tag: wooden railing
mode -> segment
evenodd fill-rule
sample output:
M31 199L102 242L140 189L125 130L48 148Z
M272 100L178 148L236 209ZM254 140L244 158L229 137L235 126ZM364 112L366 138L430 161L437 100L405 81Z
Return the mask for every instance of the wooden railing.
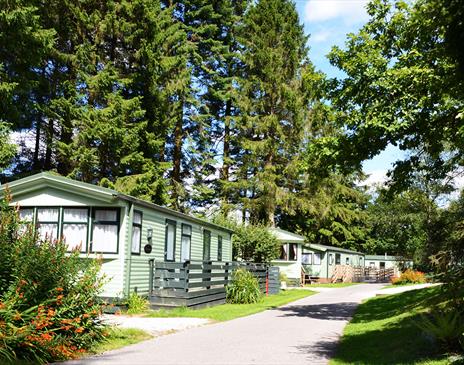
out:
M395 268L384 269L380 269L368 267L354 267L354 280L359 281L374 281L378 282L389 281L395 274Z
M155 262L151 264L150 295L152 304L156 306L189 306L208 305L225 302L226 295L225 286L231 281L233 271L239 267L243 267L252 273L258 279L260 287L263 293L269 291L269 267L265 265L261 264L238 262L187 261L183 263ZM278 280L278 269L276 277L274 268L272 278L273 282ZM274 292L276 285L273 284Z

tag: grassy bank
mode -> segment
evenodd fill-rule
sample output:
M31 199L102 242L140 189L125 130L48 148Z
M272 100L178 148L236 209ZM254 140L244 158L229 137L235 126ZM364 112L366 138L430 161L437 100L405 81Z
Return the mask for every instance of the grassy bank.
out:
M440 287L431 287L389 296L373 298L360 305L353 319L346 327L336 354L330 363L331 365L348 364L429 364L448 364L447 356L442 355L431 339L424 335L416 324L420 317L420 313L426 311L432 303L440 302Z
M265 297L259 302L254 304L226 304L200 309L178 308L170 310L160 310L151 312L146 316L151 317L187 317L206 318L218 321L225 321L249 315L280 306L317 293L305 290L290 290L286 291L282 291L278 294Z
M152 338L153 336L148 333L140 329L124 328L113 327L108 330L108 335L104 341L96 345L91 349L90 354L96 354L116 349L133 344Z

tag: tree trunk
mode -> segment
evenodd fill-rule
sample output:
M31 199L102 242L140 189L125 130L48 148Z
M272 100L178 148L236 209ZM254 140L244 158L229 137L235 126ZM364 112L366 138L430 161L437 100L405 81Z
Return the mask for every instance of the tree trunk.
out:
M184 103L182 101L180 108L181 108L180 115L176 122L174 132L174 137L173 160L173 168L171 176L172 183L173 187L172 192L173 192L174 206L177 210L181 208L179 200L180 196L179 192L181 181L181 171L182 153L183 131L183 112L182 108Z

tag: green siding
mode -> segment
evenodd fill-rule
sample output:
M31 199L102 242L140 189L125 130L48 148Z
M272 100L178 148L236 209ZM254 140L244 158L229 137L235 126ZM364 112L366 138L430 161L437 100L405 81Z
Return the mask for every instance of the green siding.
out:
M182 223L192 226L191 247L191 260L202 260L203 256L203 232L202 228L211 231L211 260L217 260L217 239L218 235L223 235L223 261L230 261L232 258L232 250L229 233L198 224L178 217L172 216L144 207L135 205L135 209L142 212L142 249L140 255L130 255L129 290L131 292L136 290L139 294L144 295L148 294L149 288L149 260L164 261L165 235L165 228L166 218L176 222L176 237L175 258L176 262L180 262L181 250ZM147 236L148 228L153 230L152 251L149 255L144 252L143 247L148 243ZM128 237L128 246L130 253L131 241Z
M108 281L101 296L110 297L123 297L135 290L141 294L147 294L149 281L149 259L164 260L165 230L166 219L176 220L176 262L180 261L182 223L190 225L192 229L191 260L202 260L203 254L203 229L211 230L211 260L217 260L217 238L220 234L223 238L223 261L232 261L232 250L229 232L194 219L190 220L188 216L180 217L175 212L171 214L145 206L119 199L111 195L111 191L86 184L79 183L73 184L73 180L59 178L58 181L51 181L52 178L40 175L42 179L37 181L27 178L25 184L21 184L19 179L14 185L12 205L16 205L36 207L44 206L71 207L120 207L120 222L118 254L108 254L98 255L102 260L102 274L106 276ZM131 254L131 245L133 209L129 211L130 206L143 213L141 255ZM146 254L143 249L147 242L147 231L150 227L153 231L152 250L151 254ZM83 253L80 257L85 258L88 254Z

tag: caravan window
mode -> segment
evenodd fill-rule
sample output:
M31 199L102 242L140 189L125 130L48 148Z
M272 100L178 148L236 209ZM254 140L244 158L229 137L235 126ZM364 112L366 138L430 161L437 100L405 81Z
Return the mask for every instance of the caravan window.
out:
M302 253L302 263L308 265L312 265L312 253Z
M165 261L175 261L175 255L176 233L176 222L168 219L166 220L165 241L165 256L164 254Z
M211 239L211 231L207 230L204 230L203 233L203 261L210 261Z
M88 208L63 208L62 235L70 251L79 248L81 252L86 252L87 248L88 226L89 212Z
M93 212L93 224L91 248L92 252L107 253L118 253L119 220L119 209L95 209Z
M321 254L319 253L314 253L314 265L321 265Z
M296 261L297 259L297 249L298 245L295 243L286 243L281 246L281 251L279 259L281 260L290 261Z
M39 208L37 211L37 217L39 237L43 240L46 239L51 240L55 240L58 238L59 208Z
M191 243L191 238L192 228L191 226L186 224L182 224L181 246L181 262L190 261Z
M140 255L141 251L142 229L142 212L138 211L134 211L132 228L132 232L131 253L134 254Z

